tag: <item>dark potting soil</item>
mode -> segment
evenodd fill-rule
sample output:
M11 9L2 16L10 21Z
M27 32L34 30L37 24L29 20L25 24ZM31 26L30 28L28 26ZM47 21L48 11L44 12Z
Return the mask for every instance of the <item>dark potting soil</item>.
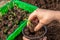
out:
M39 37L43 34L44 34L45 30L42 28L40 28L42 29L36 32L32 32L27 28L25 28L24 32L26 36L30 37L31 38L36 37L40 36ZM40 40L42 38L35 39L37 38L33 39L30 40Z
M47 40L60 40L60 22L53 20L55 21L53 21L47 25L46 24L47 28L47 32L45 36L47 36ZM35 33L29 34L32 33L28 30L30 29L25 29L25 32L27 36L28 34L31 38L32 35L36 36L36 34ZM39 35L42 35L40 34L36 33ZM29 31L29 32L28 33L28 31ZM41 32L40 31L40 33L41 33ZM43 31L43 33L44 33L44 32ZM22 35L22 37L23 37L23 36ZM19 39L19 38L18 37L18 39Z
M53 21L47 25L46 25L47 26L47 32L45 36L47 36L47 40L60 40L60 22L54 20L54 21ZM27 30L29 30L29 29L25 29L25 33L26 33L26 35L29 35L31 38L33 34L34 36L41 35L41 34L38 34L36 31L37 35L33 33L31 34L31 31L30 34L29 33ZM42 33L44 33L44 31ZM40 30L41 31L41 30ZM40 32L41 33L41 32Z
M26 2L34 5L39 7L40 8L47 9L56 10L60 10L60 0L23 0L21 1Z
M47 36L47 40L60 40L60 23L57 21L52 21L51 23L47 25L47 30L48 28L47 32L48 31L46 35Z
M15 6L13 9L9 9L9 10L6 14L1 17L0 18L0 40L6 40L7 36L11 34L18 26L20 21L24 20L25 19L30 15L26 13L29 13Z
M43 28L42 28L38 31L36 32L34 31L35 25L36 27L39 22L40 21L36 18L32 20L30 25L28 25L29 28L26 27L24 31L25 35L31 38L36 37L38 37L39 35L39 37L43 34L45 33L45 29ZM34 40L40 40L40 38L36 39L31 39Z

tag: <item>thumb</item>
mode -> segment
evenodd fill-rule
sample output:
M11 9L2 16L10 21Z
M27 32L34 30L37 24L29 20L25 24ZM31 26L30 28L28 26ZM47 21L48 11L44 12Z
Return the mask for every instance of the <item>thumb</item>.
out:
M38 31L41 27L42 29L43 24L41 23L37 23L39 24L35 27L34 31Z
M23 36L23 40L30 40L28 39Z

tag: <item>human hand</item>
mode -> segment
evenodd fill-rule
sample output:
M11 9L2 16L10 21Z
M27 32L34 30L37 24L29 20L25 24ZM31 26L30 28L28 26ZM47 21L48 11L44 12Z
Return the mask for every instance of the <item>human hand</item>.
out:
M39 22L38 25L35 27L34 31L38 31L42 26L49 24L51 21L59 19L59 17L60 15L59 15L59 11L57 11L56 12L52 10L39 9L39 8L33 12L29 17L28 20L32 21L36 17L38 18ZM58 14L58 15L57 14ZM59 15L59 16L58 16ZM57 17L58 16L58 17Z

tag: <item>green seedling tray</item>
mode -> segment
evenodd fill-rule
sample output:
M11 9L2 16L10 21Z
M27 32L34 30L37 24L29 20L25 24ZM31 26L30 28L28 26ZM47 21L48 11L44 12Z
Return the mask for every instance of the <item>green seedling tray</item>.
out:
M32 5L21 1L13 1L9 2L4 5L0 8L0 16L3 15L1 16L5 15L8 11L10 7L11 10L14 6L15 5L19 8L20 8L31 13L39 7L37 7ZM27 21L29 20L23 20L25 21L21 21L17 29L12 33L8 36L7 35L7 39L5 40L14 40L15 37L21 33L23 28L27 25Z

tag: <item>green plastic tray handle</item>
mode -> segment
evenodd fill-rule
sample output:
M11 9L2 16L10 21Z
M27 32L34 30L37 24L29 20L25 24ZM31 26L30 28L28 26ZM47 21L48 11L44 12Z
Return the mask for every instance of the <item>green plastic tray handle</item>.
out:
M38 8L38 7L27 3L20 1L15 1L15 3L14 1L15 5L19 6L18 7L23 9L31 13L32 12Z
M15 37L21 33L22 29L26 26L27 22L27 20L24 21L20 23L22 23L22 24L18 26L18 28L10 35L9 36L6 40L14 40ZM23 22L24 22L24 23L23 24Z

